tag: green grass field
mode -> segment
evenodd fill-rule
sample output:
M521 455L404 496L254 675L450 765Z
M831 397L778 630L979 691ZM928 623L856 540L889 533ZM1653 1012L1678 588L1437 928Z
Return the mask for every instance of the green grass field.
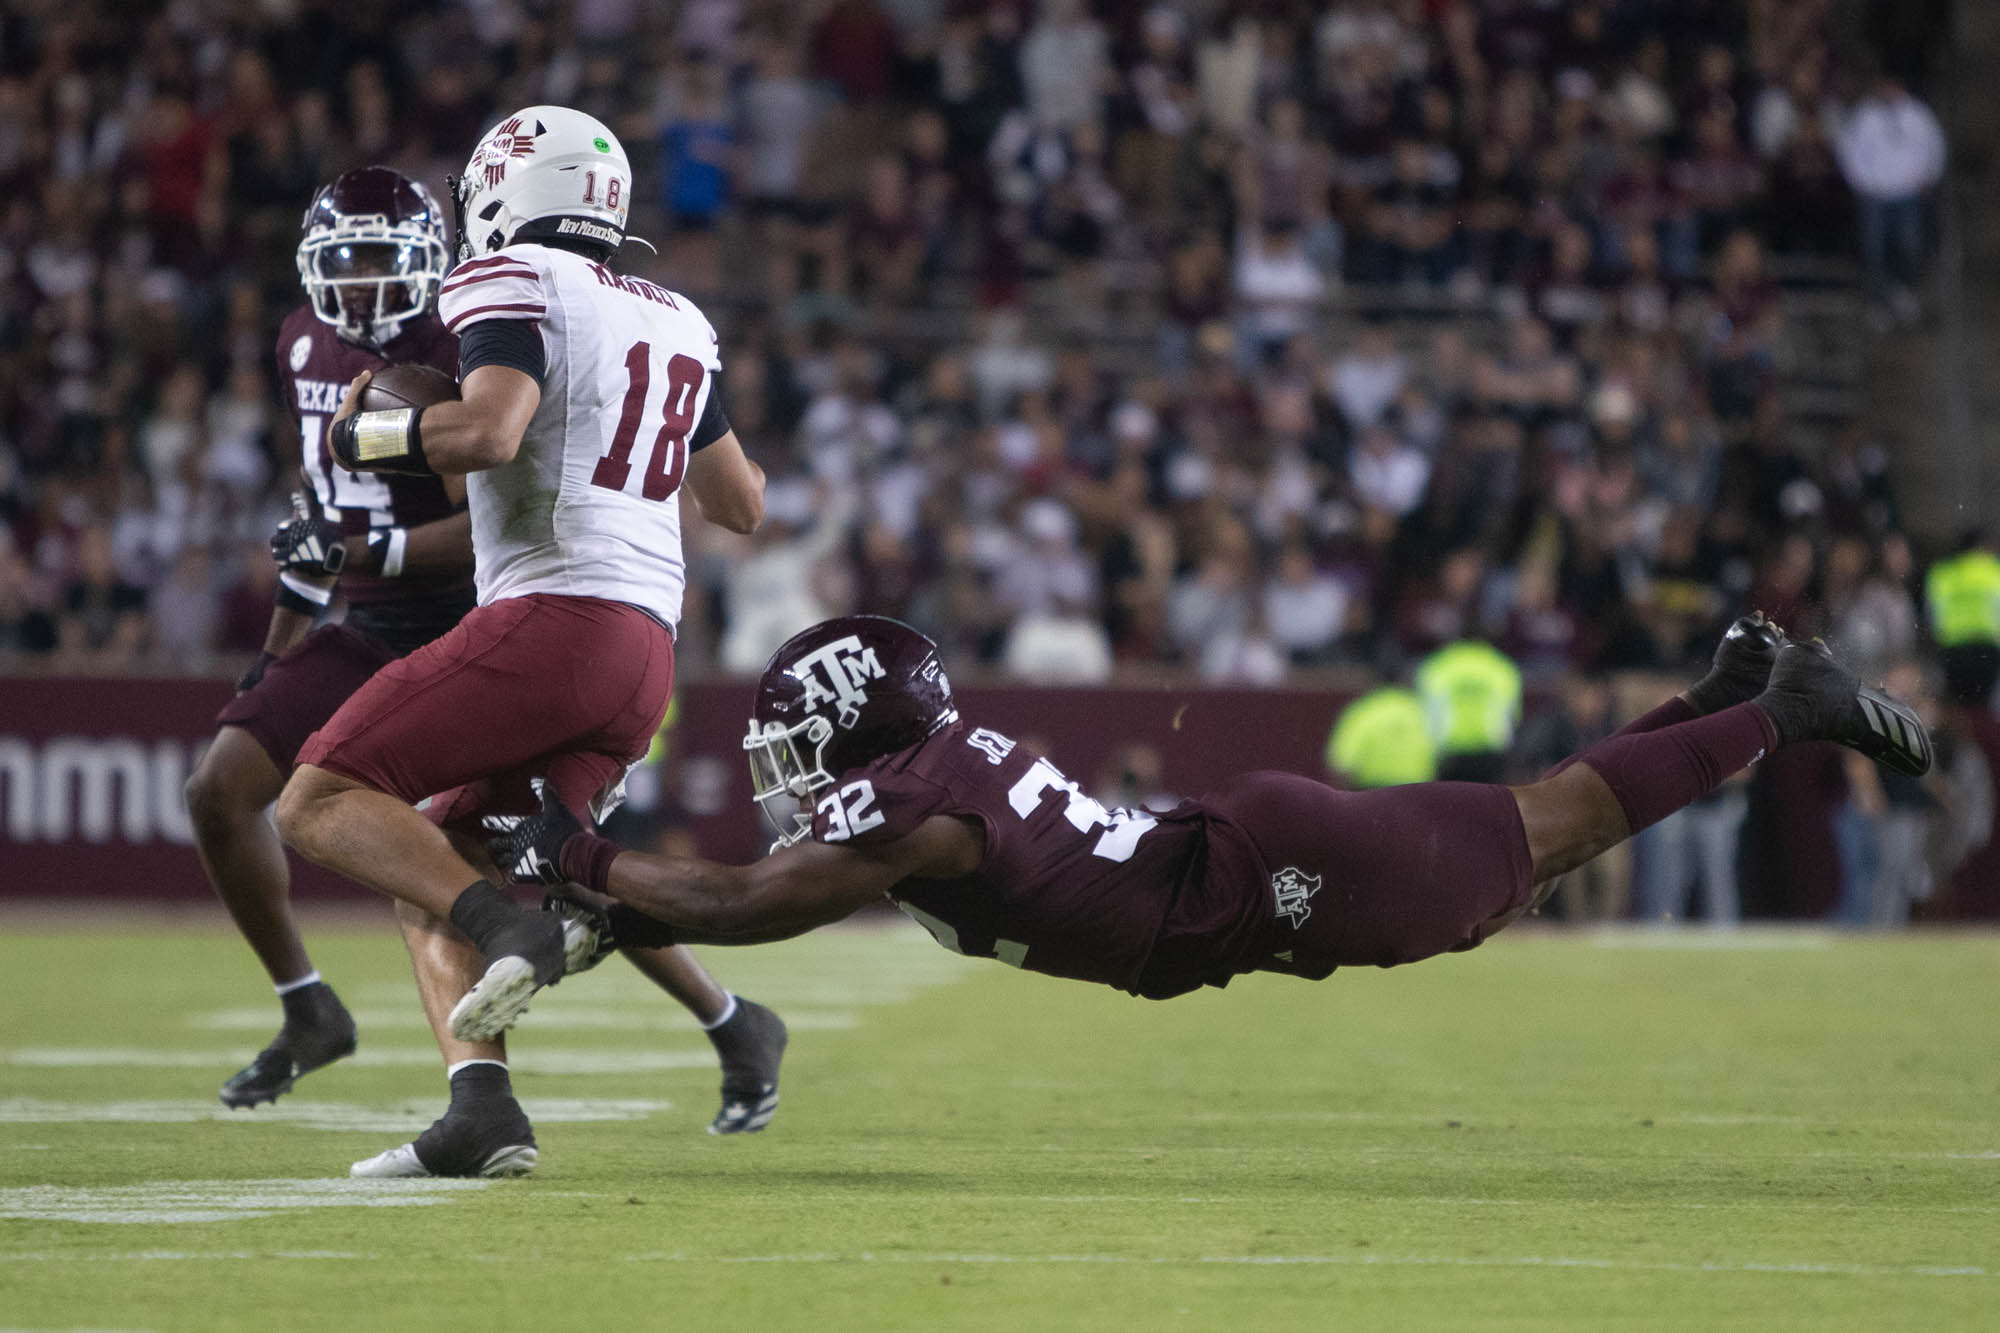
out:
M716 1081L705 1039L615 962L543 996L515 1037L516 1086L537 1122L543 1165L525 1182L347 1182L347 1163L409 1137L441 1109L443 1088L392 933L331 924L312 933L316 959L362 1021L362 1055L309 1078L274 1110L223 1112L213 1089L269 1035L276 1010L249 955L221 925L91 932L0 916L0 1327L188 1329L1137 1329L1994 1328L2000 1321L2000 938L1515 934L1470 955L1310 984L1272 976L1161 1005L952 957L909 926L848 927L784 945L706 955L727 984L779 1007L794 1026L781 1109L770 1132L736 1141L706 1137Z

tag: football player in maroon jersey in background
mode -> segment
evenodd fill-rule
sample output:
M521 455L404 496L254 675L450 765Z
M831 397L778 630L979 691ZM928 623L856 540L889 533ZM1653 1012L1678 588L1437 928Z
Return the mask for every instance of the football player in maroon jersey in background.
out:
M1169 812L1105 809L1030 747L960 719L932 642L893 620L856 616L822 623L781 646L763 673L746 742L758 801L799 800L805 810L768 857L746 868L631 853L585 830L559 802L489 844L516 879L579 884L613 902L563 890L556 903L624 944L672 940L747 944L796 935L887 897L951 950L1162 999L1258 970L1322 979L1339 966L1393 966L1475 946L1535 904L1554 878L1689 802L1782 743L1837 740L1903 773L1929 768L1930 743L1910 710L1863 686L1818 644L1791 643L1758 615L1733 626L1705 679L1537 782L1523 787L1444 782L1347 793L1289 773L1249 773Z
M348 171L317 194L307 210L297 263L308 300L283 321L277 345L279 383L299 430L305 491L295 497L296 514L271 539L282 582L263 651L238 684L238 695L219 713L220 730L185 789L198 846L208 877L278 989L285 1018L276 1039L219 1090L224 1105L241 1108L276 1100L301 1076L355 1050L354 1020L308 959L290 903L286 855L268 815L303 744L378 668L449 631L475 605L473 550L461 479L349 472L332 461L324 432L349 383L359 374L402 362L430 365L457 380L460 348L435 313L439 287L450 262L441 210L424 186L384 167ZM725 1067L724 1106L710 1129L723 1134L761 1128L773 1106L783 1027L767 1009L733 1001L683 949L634 959L709 1028ZM451 1002L477 978L480 964L458 932L418 911L398 911L423 1001L448 1067L478 1076L480 1063L505 1064L505 1044L457 1042L442 1024ZM333 602L336 587L347 608L343 622L313 626Z

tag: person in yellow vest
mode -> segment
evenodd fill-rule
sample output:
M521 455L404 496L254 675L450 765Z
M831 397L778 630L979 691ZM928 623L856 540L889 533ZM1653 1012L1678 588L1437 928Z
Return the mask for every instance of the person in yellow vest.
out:
M1355 698L1342 711L1328 737L1325 754L1327 768L1355 789L1379 788L1431 781L1437 776L1436 750L1420 699L1411 690L1397 685L1385 685Z
M1964 708L1989 709L1996 685L2000 680L2000 556L1996 556L1991 540L1976 530L1965 537L1954 554L1933 564L1925 576L1925 601L1933 635L1939 647L1949 698Z
M1420 662L1413 682L1438 749L1439 780L1496 783L1504 781L1507 755L1522 714L1522 675L1517 665L1502 652L1482 640L1464 639L1445 645Z

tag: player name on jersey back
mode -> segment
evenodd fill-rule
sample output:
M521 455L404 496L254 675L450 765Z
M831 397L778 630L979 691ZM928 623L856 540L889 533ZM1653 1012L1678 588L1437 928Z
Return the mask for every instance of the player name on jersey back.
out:
M684 582L678 498L690 454L689 434L700 420L720 366L716 334L692 302L642 279L622 276L576 254L537 245L515 245L457 266L441 285L440 314L455 334L491 318L532 321L542 336L546 367L538 406L514 459L468 477L481 604L532 593L596 597L636 604L670 626L679 620Z

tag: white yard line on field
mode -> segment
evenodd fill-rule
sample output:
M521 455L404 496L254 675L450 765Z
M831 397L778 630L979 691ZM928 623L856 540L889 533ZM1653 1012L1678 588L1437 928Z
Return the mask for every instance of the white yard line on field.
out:
M250 1111L233 1111L213 1101L196 1099L104 1102L86 1102L14 1097L0 1099L0 1124L64 1124L68 1123L185 1124L213 1121L241 1124L278 1125L324 1131L415 1135L436 1117L435 1105L369 1106L347 1103L291 1100ZM661 1099L522 1098L522 1106L536 1123L582 1123L637 1120L672 1108L672 1102Z
M345 1178L177 1181L117 1186L69 1186L43 1185L0 1190L0 1218L97 1223L190 1223L266 1217L282 1211L336 1207L395 1207L428 1206L447 1201L452 1194L485 1188L488 1181L448 1179L392 1180L356 1180Z
M232 1068L250 1060L257 1053L251 1048L188 1050L115 1047L35 1047L0 1051L0 1063L28 1068ZM542 1075L602 1075L639 1074L684 1069L714 1070L717 1057L712 1047L705 1044L698 1049L649 1050L531 1049L514 1055L509 1062L515 1072ZM379 1048L366 1045L344 1063L364 1067L432 1067L440 1064L436 1048Z
M628 1007L570 1005L565 1007L550 1006L529 1012L520 1022L523 1031L578 1031L589 1030L692 1033L700 1030L694 1018L660 1004L634 1004ZM231 1006L195 1014L188 1019L191 1027L215 1031L245 1031L266 1034L275 1029L280 1016L274 1005ZM407 1006L354 1009L351 1013L362 1032L385 1031L429 1032L427 1022L413 998ZM861 1019L854 1011L843 1009L783 1009L781 1014L792 1031L845 1031L856 1027Z

